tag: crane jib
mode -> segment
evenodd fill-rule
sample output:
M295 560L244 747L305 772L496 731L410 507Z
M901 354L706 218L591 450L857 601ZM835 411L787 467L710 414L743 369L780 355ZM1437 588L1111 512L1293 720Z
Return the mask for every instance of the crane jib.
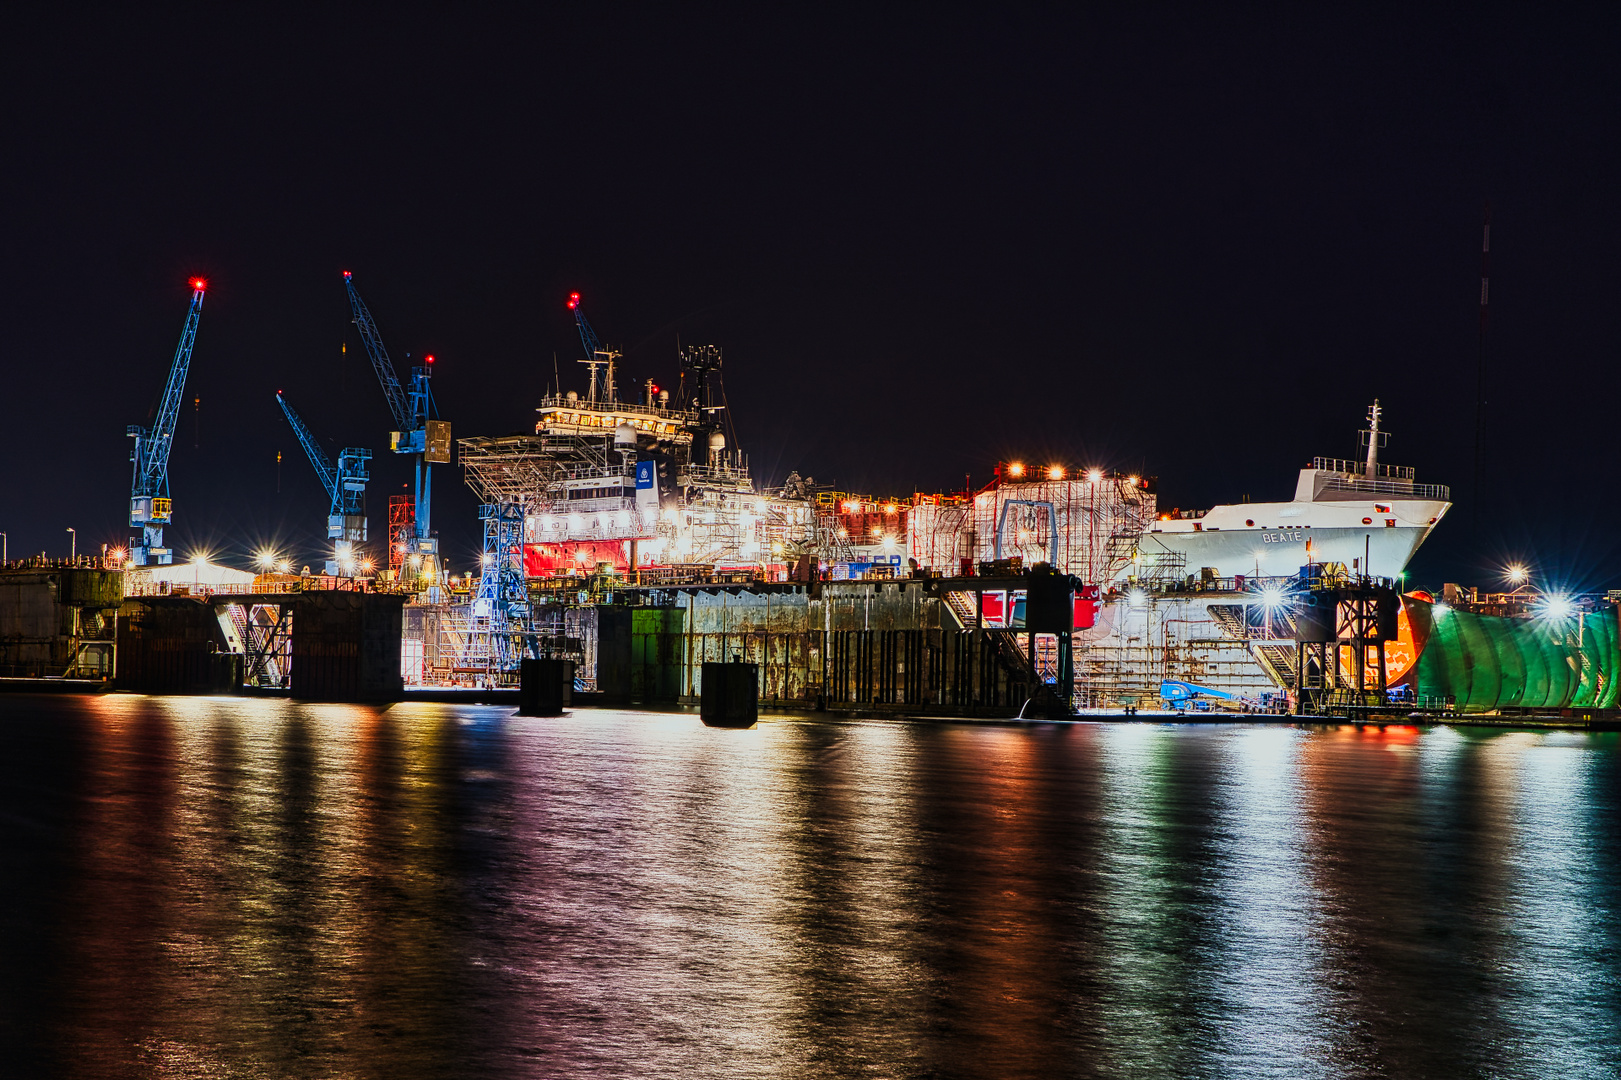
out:
M196 336L204 293L203 289L195 289L171 366L157 417L150 429L132 427L129 432L136 437L136 474L132 497L166 495L168 462Z
M412 410L406 394L401 385L374 321L348 274L345 274L345 284L350 299L354 322L396 422L403 429L410 429L412 425Z

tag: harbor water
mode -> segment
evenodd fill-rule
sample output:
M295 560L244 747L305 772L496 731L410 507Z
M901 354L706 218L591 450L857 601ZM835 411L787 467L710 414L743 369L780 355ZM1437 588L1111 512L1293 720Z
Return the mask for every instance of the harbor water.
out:
M1502 730L1103 723L992 725L767 717L753 730L706 729L691 715L581 709L563 718L524 718L495 705L320 706L266 699L0 696L0 1062L6 1075L84 1077L1615 1077L1621 1045L1621 736Z

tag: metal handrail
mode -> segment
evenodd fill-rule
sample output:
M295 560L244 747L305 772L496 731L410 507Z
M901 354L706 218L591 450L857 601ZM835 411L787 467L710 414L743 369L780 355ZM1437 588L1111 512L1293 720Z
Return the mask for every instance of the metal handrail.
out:
M612 402L590 402L584 399L569 401L565 395L553 394L545 396L539 409L558 408L584 412L612 414L638 415L679 422L691 419L694 413L690 411L652 406L620 400Z
M1335 476L1331 475L1321 480L1321 489L1397 496L1407 498L1443 501L1450 501L1450 489L1448 485L1421 484L1399 480L1373 480L1362 478Z
M1366 463L1352 459L1343 459L1323 457L1313 458L1313 469L1359 477L1366 477ZM1401 467L1382 464L1375 464L1375 476L1410 481L1416 478L1416 470L1412 467Z

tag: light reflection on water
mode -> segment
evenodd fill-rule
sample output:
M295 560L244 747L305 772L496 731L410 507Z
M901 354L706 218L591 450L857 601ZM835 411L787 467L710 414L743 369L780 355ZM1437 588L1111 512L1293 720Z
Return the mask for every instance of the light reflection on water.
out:
M0 697L0 1040L0 1059L22 1076L878 1076L1610 1076L1621 1056L1617 918L1621 744L1615 736L1452 730L1125 725L987 726L775 719L747 732L705 729L689 716L582 710L564 719L514 718L503 708L407 704L384 710L263 700Z

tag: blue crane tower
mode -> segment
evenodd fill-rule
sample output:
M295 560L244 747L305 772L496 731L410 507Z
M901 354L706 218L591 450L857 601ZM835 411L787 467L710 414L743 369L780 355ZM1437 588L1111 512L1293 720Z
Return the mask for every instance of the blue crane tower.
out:
M355 576L359 557L357 546L367 541L367 525L364 503L364 494L369 475L366 464L373 455L369 449L350 447L341 450L335 468L302 419L278 391L277 401L331 499L326 531L334 543L333 557L327 560L325 570L328 575Z
M413 537L407 565L417 568L417 577L427 579L436 594L440 569L438 565L438 541L431 529L431 465L450 463L450 423L438 419L430 385L433 357L426 356L422 365L412 367L410 393L403 390L374 321L353 283L351 271L343 272L354 320L398 428L390 435L390 449L397 453L415 455L415 477Z
M172 521L172 502L169 489L168 464L180 407L184 396L184 385L194 345L206 283L202 278L194 278L189 283L193 290L189 309L156 418L150 429L135 424L127 427L127 435L136 439L130 457L133 467L129 521L131 527L141 527L142 535L131 543L129 564L136 566L173 564L173 551L163 546L164 526Z
M504 500L482 505L479 512L484 528L484 550L478 589L472 608L475 618L488 620L492 647L491 659L494 670L508 673L518 671L523 656L534 655L535 640L532 608L523 566L524 506L518 502Z

